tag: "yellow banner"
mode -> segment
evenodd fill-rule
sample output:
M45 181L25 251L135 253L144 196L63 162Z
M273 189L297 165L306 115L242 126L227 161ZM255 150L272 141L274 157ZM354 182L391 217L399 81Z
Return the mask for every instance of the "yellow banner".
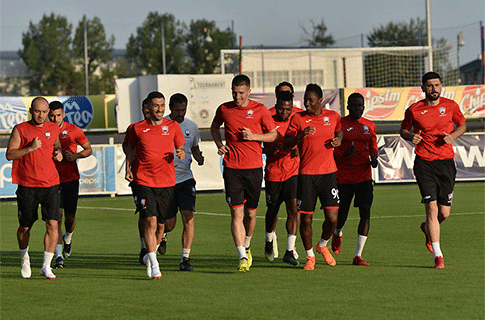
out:
M345 115L349 115L346 109L347 99L352 92L357 92L363 95L365 99L365 106L364 117L373 121L394 120L402 120L404 117L404 112L410 105L419 100L424 99L424 94L420 87L410 87L406 88L347 88L343 89L343 99L345 107ZM466 118L485 118L485 85L443 87L441 96L453 100L458 103L462 112Z

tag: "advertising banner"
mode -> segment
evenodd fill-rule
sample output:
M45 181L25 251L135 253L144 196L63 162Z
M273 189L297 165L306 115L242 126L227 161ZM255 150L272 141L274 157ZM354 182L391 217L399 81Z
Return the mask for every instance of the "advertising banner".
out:
M113 194L116 192L115 175L115 145L92 145L93 155L83 159L78 160L78 167L80 174L80 194L85 195ZM5 154L7 149L0 149L0 198L4 198L15 197L15 193L17 185L12 184L11 172L12 168L12 161L7 161Z
M82 129L99 129L116 128L115 110L116 104L116 95L98 95L96 96L47 96L45 97L49 102L57 100L63 103L65 113L66 113L65 121L76 125ZM0 97L0 133L10 132L16 124L30 119L29 109L31 102L35 97Z
M404 140L398 135L387 135L385 136L378 136L379 155L378 160L379 163L375 177L376 183L383 182L414 182L413 166L415 157L414 146L411 142ZM453 147L455 154L455 162L457 170L457 175L456 180L462 181L485 180L485 133L467 133L455 141Z
M420 87L409 87L407 88L347 88L343 89L343 95L342 99L345 105L348 97L352 92L357 92L363 95L365 99L365 106L364 117L374 121L383 121L387 120L394 121L404 119L404 111L412 104L424 98L424 94ZM466 118L481 118L485 117L485 85L477 85L473 86L443 87L441 96L453 100L458 103L462 112ZM349 112L345 110L345 116Z

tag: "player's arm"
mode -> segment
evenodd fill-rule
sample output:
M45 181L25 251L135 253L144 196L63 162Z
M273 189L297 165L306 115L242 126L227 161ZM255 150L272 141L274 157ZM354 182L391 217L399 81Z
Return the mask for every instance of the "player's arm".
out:
M371 165L374 169L375 168L378 166L378 160L377 162L378 154L378 148L377 143L376 130L375 126L373 126L371 139L370 140L369 148L370 152L370 159Z
M213 139L218 149L218 150L217 154L222 155L228 152L229 148L225 145L223 144L222 140L222 136L220 130L220 125L213 121L211 125L210 131Z
M444 132L444 139L445 143L449 144L453 144L454 141L461 136L466 132L466 123L462 123L464 124L458 126L452 133L448 134Z
M242 131L243 140L248 141L264 142L269 143L273 142L278 138L278 134L277 133L276 128L275 128L268 132L262 134L258 134L252 133L250 129L245 127L244 127Z
M421 141L422 140L421 131L420 131L417 133L413 133L410 131L401 127L400 131L400 135L403 139L411 142L414 144L419 144Z
M15 160L20 158L38 149L42 146L42 142L37 137L29 144L23 148L20 148L21 140L20 134L16 126L14 128L9 139L7 148L6 155L7 160Z
M340 146L343 138L343 132L344 131L340 130L335 133L335 137L332 139L331 144L334 148Z
M176 154L179 159L182 160L185 158L186 152L184 146L185 145L180 145L182 146L175 147Z
M65 156L67 161L75 161L78 159L82 158L86 158L92 155L93 151L91 145L89 141L88 141L80 146L84 149L78 153L71 153L69 150L67 151Z
M125 179L130 182L133 181L133 174L131 170L132 163L135 157L136 149L136 147L128 144L127 143L123 143L123 152L124 152L126 156L125 175Z
M308 135L312 135L315 133L315 129L313 126L309 126L295 136L293 136L286 134L283 141L283 148L288 149L290 149L294 147L299 143Z
M204 155L203 157L202 152L200 149L198 145L197 146L193 146L191 149L192 154L194 158L197 162L199 166L202 166L204 163Z

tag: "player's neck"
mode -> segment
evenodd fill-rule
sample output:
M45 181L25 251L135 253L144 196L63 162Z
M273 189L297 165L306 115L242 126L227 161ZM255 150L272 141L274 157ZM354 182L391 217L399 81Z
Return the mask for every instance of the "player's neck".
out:
M439 104L440 102L440 98L439 98L435 100L426 99L426 104L430 106L435 106Z
M155 120L149 119L147 120L151 125L156 126L161 125L163 121L163 119L159 120Z

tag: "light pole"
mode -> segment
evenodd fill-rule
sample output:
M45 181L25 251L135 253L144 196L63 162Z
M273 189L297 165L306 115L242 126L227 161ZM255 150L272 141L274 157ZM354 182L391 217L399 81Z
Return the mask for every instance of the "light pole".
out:
M462 38L462 32L458 32L457 35L457 64L458 76L458 80L457 78L458 85L461 85L461 81L460 66L460 47L464 46L465 44Z

